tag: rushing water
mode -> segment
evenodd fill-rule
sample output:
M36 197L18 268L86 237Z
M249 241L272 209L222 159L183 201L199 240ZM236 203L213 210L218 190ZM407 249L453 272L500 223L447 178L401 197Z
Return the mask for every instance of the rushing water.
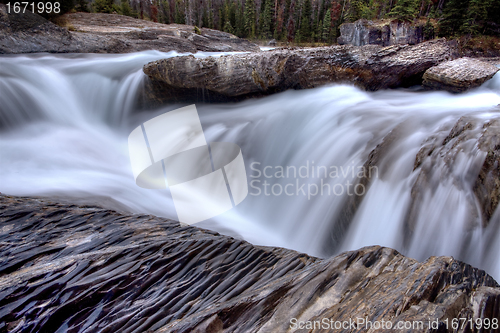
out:
M497 257L500 246L500 208L493 216L488 227L466 231L469 212L465 202L472 194L473 178L464 175L476 174L486 155L473 147L464 152L453 167L455 182L437 179L433 190L424 194L421 208L416 217L417 224L412 239L405 239L403 231L411 199L411 190L419 170L413 171L415 156L426 139L440 129L450 129L461 116L470 114L486 120L494 115L492 108L500 103L500 74L482 87L465 94L455 95L444 92L425 92L414 90L396 90L367 93L351 86L339 85L300 91L289 91L260 99L231 104L197 104L207 141L223 141L236 143L242 148L251 192L245 201L229 212L198 225L259 244L281 246L320 256L325 256L374 244L396 248L408 256L423 260L432 255L451 255L483 269L500 279L500 261ZM73 201L90 199L112 207L177 218L168 190L146 190L135 185L128 157L127 137L131 130L146 120L181 105L169 105L157 110L141 111L136 105L144 77L142 66L147 62L179 54L151 51L124 55L49 55L0 57L0 192L13 195L56 196ZM336 228L346 200L355 191L362 193L364 188L352 186L360 171L373 172L371 183L348 228ZM369 153L392 130L400 125L404 129L378 168L373 170L362 170ZM197 53L199 57L219 54Z

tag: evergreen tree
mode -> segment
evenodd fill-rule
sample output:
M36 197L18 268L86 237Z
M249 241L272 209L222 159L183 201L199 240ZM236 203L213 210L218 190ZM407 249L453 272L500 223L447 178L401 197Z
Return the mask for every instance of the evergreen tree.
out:
M245 24L245 32L247 37L251 38L255 38L256 26L256 20L255 5L254 0L246 0L245 3L245 10L244 14Z
M418 7L417 0L398 0L396 4L393 9L389 12L388 16L393 17L399 20L404 21L413 21L418 14Z
M78 11L85 12L89 12L88 6L86 1L84 0L77 0L77 4L75 9ZM128 0L127 3L128 5Z
M235 17L235 35L241 37L243 36L244 26L244 19L242 9L242 7L239 1L236 2Z
M466 18L460 29L460 33L470 35L476 35L483 32L485 23L488 17L488 7L491 7L491 1L487 0L470 0Z
M330 37L331 35L331 21L332 23L331 13L330 9L328 9L325 15L324 22L323 20L322 35L322 40L327 43L331 41Z
M304 0L304 2L302 10L302 15L300 23L300 37L304 39L305 40L309 40L311 37L311 31L312 33L311 24L311 17L312 11L311 0Z
M95 0L95 1L92 6L94 12L103 13L112 13L113 11L113 7L114 1L112 0Z
M272 0L265 0L264 4L264 9L260 19L261 27L260 31L261 37L262 38L267 39L271 38L272 26L272 7L273 5Z
M467 15L468 6L469 0L450 0L446 4L443 10L443 19L439 23L439 36L452 36L457 34L462 26L464 22Z

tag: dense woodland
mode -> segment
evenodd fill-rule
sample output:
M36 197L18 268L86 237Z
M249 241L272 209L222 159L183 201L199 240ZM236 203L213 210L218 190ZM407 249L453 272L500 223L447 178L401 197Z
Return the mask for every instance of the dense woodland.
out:
M334 43L339 35L339 26L345 22L352 22L362 18L371 20L378 19L394 19L418 22L425 25L425 30L430 35L449 37L453 36L500 35L500 0L95 0L91 3L86 0L62 0L65 10L78 10L98 12L117 13L164 23L178 23L221 30L232 33L238 36L253 39L274 39L282 41Z

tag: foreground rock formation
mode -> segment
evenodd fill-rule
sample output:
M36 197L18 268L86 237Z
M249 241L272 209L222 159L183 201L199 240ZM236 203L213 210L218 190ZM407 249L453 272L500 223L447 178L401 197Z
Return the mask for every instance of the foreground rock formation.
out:
M488 80L492 78L500 69L492 64L480 60L468 58L463 58L446 62L431 68L426 71L423 76L423 82L424 86L434 89L451 91L454 92L462 92L474 87L478 87Z
M83 53L124 53L150 50L187 52L208 51L260 51L259 46L228 33L203 28L200 35L196 34L192 26L180 25L166 25L115 14L82 13L66 14L61 18L72 31L60 27L29 11L20 14L8 13L5 5L0 4L0 54L32 53L37 52L66 53L70 52Z
M447 257L432 257L422 263L405 257L394 250L375 246L344 253L334 258L321 260L286 249L253 246L245 242L190 226L183 227L176 222L147 215L126 215L97 207L54 203L49 200L0 196L0 236L2 256L0 263L0 324L3 330L14 332L79 331L146 332L327 332L340 330L316 325L337 325L354 321L345 331L352 332L367 332L366 321L390 323L392 327L410 322L413 328L399 331L426 332L430 331L453 332L450 322L454 318L499 318L500 286L484 272ZM376 331L387 332L395 330L382 329Z
M289 89L302 89L311 88L330 83L352 83L367 90L377 90L421 83L422 76L426 70L442 62L453 58L453 50L444 39L422 43L414 46L398 45L385 48L373 45L361 47L349 46L337 46L303 49L277 49L265 52L224 56L217 58L196 58L192 56L169 58L153 62L144 66L144 71L152 81L150 93L153 99L166 101L172 99L201 99L202 95L207 100L221 100L227 98L269 94Z
M357 46L370 45L376 45L387 46L401 44L408 44L412 45L420 43L424 41L424 27L422 24L418 25L413 25L408 22L393 20L378 21L376 22L362 19L352 23L345 23L340 26L340 31L341 35L338 40L339 45L352 45Z

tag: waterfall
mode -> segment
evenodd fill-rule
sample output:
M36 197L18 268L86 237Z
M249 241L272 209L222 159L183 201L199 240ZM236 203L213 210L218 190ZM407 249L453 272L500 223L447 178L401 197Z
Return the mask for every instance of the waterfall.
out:
M249 185L249 196L233 210L197 225L262 245L281 246L323 257L369 245L381 245L394 248L421 261L432 255L449 255L483 269L500 280L500 261L496 258L500 245L500 209L496 210L487 227L471 226L470 221L478 208L471 204L473 182L486 156L471 143L458 153L449 177L443 176L445 166L438 163L430 171L430 187L423 190L418 210L412 209L413 232L409 235L407 231L413 188L421 168L414 169L415 158L425 141L436 133L448 133L460 117L468 115L486 121L499 113L493 109L500 103L500 73L478 89L459 95L442 92L429 92L412 89L366 92L349 85L335 85L300 91L288 91L264 98L226 104L197 104L207 142L219 141L236 143L242 148ZM58 197L76 202L92 201L131 212L152 214L176 219L176 214L168 190L146 190L135 185L128 157L127 138L131 130L148 119L181 106L172 104L153 110L142 110L137 102L144 78L141 67L150 61L180 55L175 52L149 51L123 55L40 55L0 57L0 192L13 195ZM390 134L394 139L375 168L366 169L366 162L371 152ZM357 201L352 216L346 218L346 204L356 196L362 199ZM360 174L372 172L370 183L356 187ZM218 56L223 53L196 53L197 57Z

